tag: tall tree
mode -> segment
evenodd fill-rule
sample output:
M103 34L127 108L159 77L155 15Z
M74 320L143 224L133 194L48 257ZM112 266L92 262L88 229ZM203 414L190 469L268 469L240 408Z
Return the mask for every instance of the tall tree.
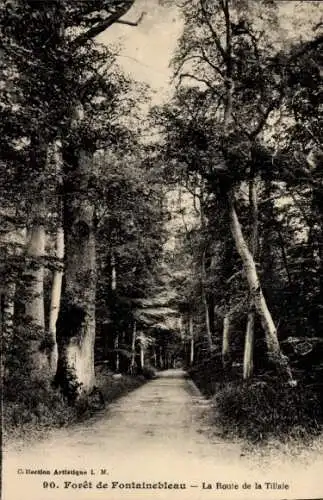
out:
M275 18L275 11L264 2L244 2L233 4L227 1L220 2L200 0L185 2L183 8L185 27L174 62L175 74L179 79L180 85L173 106L166 113L171 120L168 128L169 148L168 153L186 166L191 171L198 171L205 179L211 192L217 196L227 214L232 236L237 252L241 258L251 297L261 321L266 339L268 354L276 366L287 379L292 379L286 358L281 353L275 324L262 290L257 267L243 232L236 206L238 194L243 181L247 180L251 168L255 176L261 174L261 162L262 134L266 127L270 114L281 105L288 86L284 73L284 57L262 28L270 22L272 28ZM259 6L263 11L260 24L255 22L255 13ZM184 81L189 83L185 90ZM292 60L287 58L286 65Z
M74 117L88 92L89 87L97 89L97 82L105 80L102 75L111 62L110 54L95 43L95 37L116 22L133 25L138 23L121 19L135 2L124 0L98 0L91 2L77 1L72 4L64 0L44 2L23 1L3 2L0 10L2 34L1 47L5 57L4 78L9 84L9 92L4 90L3 101L6 105L2 108L6 126L4 154L8 174L13 170L17 177L28 189L32 218L29 222L30 233L28 253L32 262L27 276L30 292L26 297L26 311L39 333L34 349L45 361L46 355L39 350L46 336L42 306L44 262L43 256L44 244L44 212L48 210L52 193L50 188L55 189L56 177L54 172L47 168L46 161L48 150L53 142L64 139L63 149L68 150L65 173L71 182L72 159L70 137L77 135ZM73 212L75 198L68 193L64 198L64 214ZM84 178L73 183L84 183L84 179L89 178L89 171L85 173L85 155L80 151L80 176ZM66 233L66 262L71 262L73 249ZM29 169L24 169L24 159L30 157ZM75 171L77 176L78 162L74 161ZM113 100L111 90L108 97Z

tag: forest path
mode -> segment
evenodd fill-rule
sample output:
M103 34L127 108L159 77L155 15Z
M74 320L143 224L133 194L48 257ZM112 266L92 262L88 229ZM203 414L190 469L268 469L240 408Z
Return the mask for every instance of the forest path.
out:
M210 405L182 370L168 370L155 379L112 404L87 422L52 432L47 440L27 447L7 449L4 454L4 500L19 500L23 498L43 499L114 500L128 498L153 500L158 499L192 499L213 498L218 495L230 499L259 497L259 491L254 489L254 481L261 483L265 481L284 481L290 484L289 490L280 491L274 490L260 492L265 499L286 498L296 498L295 493L299 498L300 486L306 494L303 498L309 498L309 481L313 480L313 468L308 472L310 476L305 478L307 467L300 466L298 475L295 464L287 463L257 463L255 467L255 457L242 454L239 442L230 442L211 434L208 422ZM112 488L112 481L123 483L139 482L185 483L186 490L168 489L138 489ZM87 470L87 475L53 475L55 469L68 469ZM217 489L216 482L239 484L239 489ZM50 475L28 474L25 469L52 471ZM67 482L84 484L85 479L89 487L65 487ZM55 482L55 488L43 488L43 481ZM252 484L252 489L244 490L241 485L246 481ZM213 490L203 488L203 482L212 484ZM107 483L107 488L96 488L103 483ZM318 465L316 477L320 477Z

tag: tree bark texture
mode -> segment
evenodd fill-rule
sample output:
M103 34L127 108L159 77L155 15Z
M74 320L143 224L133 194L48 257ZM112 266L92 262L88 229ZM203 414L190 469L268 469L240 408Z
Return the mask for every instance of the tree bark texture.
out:
M119 373L120 369L120 362L119 343L119 333L116 333L114 342L115 356L115 369L116 373Z
M191 314L189 317L189 329L190 347L190 366L193 366L194 362L194 353L195 348L194 341L194 327L193 318Z
M132 374L133 375L135 371L135 367L136 349L136 340L137 334L136 329L137 331L137 325L136 320L133 321L132 336L131 353L130 370L130 374Z
M231 322L230 312L227 312L224 317L223 320L223 324L222 345L222 362L224 370L229 368L231 363L230 342L230 320Z
M64 159L69 168L64 185L63 223L65 239L65 268L62 295L62 302L57 323L58 365L57 363L56 383L62 387L65 393L72 397L77 397L83 393L89 393L95 384L94 361L96 284L97 280L95 228L94 220L95 210L94 204L88 193L89 183L92 167L91 156L83 151L76 151L72 149L65 151Z
M249 297L249 306L246 329L243 364L243 379L246 380L252 376L254 363L253 362L254 340L255 317L254 302L253 297ZM258 207L257 186L256 179L253 177L249 182L249 202L251 218L252 230L251 242L252 254L255 261L257 259L259 231L258 228L259 224L258 215Z
M141 333L140 342L140 365L141 371L144 367L145 361L145 343L143 335L145 334Z
M265 333L265 337L269 359L275 366L281 375L291 382L292 376L287 357L282 354L278 340L277 331L263 294L256 267L255 261L249 249L242 232L241 225L236 212L234 201L234 194L229 192L228 197L231 232L235 243L236 248L242 260L245 273L249 287L250 294L253 299L257 313L259 314L262 326Z
M52 285L49 324L49 340L51 343L52 347L49 354L50 371L53 376L55 375L57 368L58 352L56 334L56 325L60 309L63 273L64 245L64 232L63 227L58 227L56 238L56 255L57 261L56 265L57 267L54 272Z
M35 376L48 370L49 366L44 344L45 338L45 319L44 296L44 275L45 271L44 267L46 236L44 223L45 213L45 205L43 200L33 202L32 213L32 223L27 233L26 256L27 260L25 274L25 315L33 334L33 339L30 344L31 346L31 353Z

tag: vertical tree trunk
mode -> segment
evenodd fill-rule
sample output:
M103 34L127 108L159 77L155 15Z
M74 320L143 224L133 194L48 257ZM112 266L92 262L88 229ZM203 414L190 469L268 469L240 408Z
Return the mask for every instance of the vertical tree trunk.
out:
M116 264L115 257L112 251L111 258L111 290L114 291L117 289L117 281Z
M228 311L225 315L223 321L223 325L222 346L222 362L224 370L229 368L231 363L230 342L230 322L231 318L230 316L230 312Z
M49 367L45 349L43 344L45 339L45 319L44 296L44 264L46 236L44 224L45 212L44 201L34 202L33 209L33 222L27 233L27 243L26 247L27 265L25 276L26 283L25 302L25 314L37 339L31 341L31 349L35 376L48 370Z
M115 292L117 288L117 281L116 268L115 257L113 251L111 251L110 263L111 267L111 289L114 293ZM119 334L120 333L116 332L114 341L115 357L115 370L118 374L119 372L120 368L120 364L119 343Z
M194 352L195 348L194 335L194 330L193 317L190 313L189 318L189 329L190 347L190 366L193 366L194 362L194 357L195 353Z
M265 333L265 337L267 348L269 358L276 367L280 374L285 377L288 381L293 381L291 372L287 358L282 354L278 340L277 331L263 294L258 275L255 262L244 238L234 204L234 196L231 191L228 196L229 206L230 223L232 235L235 243L236 248L242 260L244 269L249 287L250 294L254 300L255 308L260 317L263 329Z
M245 338L244 352L243 369L243 379L246 380L250 378L253 374L253 369L254 365L253 360L254 335L254 330L255 314L254 310L250 310L248 313L247 324ZM251 306L252 308L252 303Z
M212 336L210 323L209 308L207 299L205 291L205 289L203 289L202 294L203 303L204 307L205 321L206 334L208 345L211 350L212 347Z
M160 369L164 369L164 365L163 352L161 345L159 348L159 361Z
M253 373L254 328L255 326L255 314L253 297L250 297L245 338L244 354L243 363L243 380L249 379ZM258 217L258 210L257 187L255 178L252 178L249 182L249 201L251 216L252 231L251 244L253 258L256 260L258 251L258 236L259 238L258 229L259 224Z
M36 378L42 378L49 375L49 365L46 352L45 335L44 281L44 266L46 235L45 230L46 212L45 193L47 187L42 180L38 179L34 186L34 190L31 194L31 206L29 226L27 230L26 247L26 267L24 275L25 288L24 295L25 315L31 328L34 337L30 344L31 348L31 359L33 367L32 376ZM32 134L31 138L29 164L31 171L38 174L44 170L48 164L49 146L45 137L41 135L43 131L39 131Z
M178 329L179 335L181 342L182 346L184 345L185 341L183 325L183 317L181 314L178 319Z
M65 241L65 270L63 279L62 302L57 323L58 360L56 378L57 384L61 386L65 393L72 398L76 398L82 394L90 392L95 384L94 359L95 325L95 305L97 276L96 267L96 249L94 217L95 213L94 203L88 193L89 180L92 173L92 157L84 151L76 151L71 148L65 151L65 164L67 169L64 186L64 200L63 217Z
M117 332L115 336L114 346L115 352L115 369L116 373L119 373L120 367L120 362L119 345L119 333Z
M56 238L56 257L57 259L56 268L54 272L52 285L49 321L49 340L52 346L49 353L50 372L54 376L57 369L58 351L56 337L56 323L58 318L61 300L61 296L63 273L64 243L64 232L63 227L58 227Z
M209 309L207 297L206 286L206 280L207 278L205 260L205 249L202 254L201 269L202 278L201 276L202 299L204 308L205 320L206 335L208 344L210 351L212 348L212 335L210 323ZM204 212L203 202L203 196L201 196L200 210L201 228L204 229L206 224Z
M145 334L141 333L140 344L140 365L141 371L144 367L145 361L145 350L144 335Z
M135 371L135 360L136 352L135 348L136 342L136 320L133 321L132 336L131 355L130 369L130 373L133 375Z

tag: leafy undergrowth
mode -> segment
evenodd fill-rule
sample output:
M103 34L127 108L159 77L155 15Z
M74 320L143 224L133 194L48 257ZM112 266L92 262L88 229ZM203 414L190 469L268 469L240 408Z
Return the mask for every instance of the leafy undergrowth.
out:
M252 445L257 444L265 445L278 439L282 444L294 446L298 441L302 445L311 443L314 437L319 435L322 430L323 415L322 402L319 394L307 386L299 384L295 387L283 384L279 380L274 378L262 380L256 378L247 383L240 380L227 381L215 378L209 373L207 377L193 371L190 375L203 393L212 400L213 408L212 423L216 429L229 438L241 438Z
M156 370L153 366L149 365L145 365L142 370L142 374L146 380L151 380L157 377L157 372Z
M226 434L233 434L252 442L264 442L271 438L276 437L283 441L293 440L305 441L320 433L322 418L322 411L319 400L316 394L305 387L299 386L293 387L275 382L255 381L248 383L228 383L213 397L214 407L214 422L221 427Z
M69 406L61 394L44 381L32 381L24 391L16 391L16 397L4 398L3 403L3 428L5 440L13 440L26 438L33 439L37 433L45 432L52 428L62 427L76 420L76 413L75 408Z
M133 376L122 374L114 374L110 372L106 373L103 369L97 373L96 378L97 386L87 399L83 400L77 407L78 420L81 419L87 418L114 401L121 397L138 388L146 382L147 377L141 375Z
M141 386L147 379L143 376L114 375L100 370L97 376L97 386L89 396L76 405L69 405L60 392L44 381L37 381L29 382L27 390L16 392L15 398L4 398L2 415L3 419L3 436L5 442L20 441L31 441L35 439L43 439L51 429L66 427L89 418L115 400Z

